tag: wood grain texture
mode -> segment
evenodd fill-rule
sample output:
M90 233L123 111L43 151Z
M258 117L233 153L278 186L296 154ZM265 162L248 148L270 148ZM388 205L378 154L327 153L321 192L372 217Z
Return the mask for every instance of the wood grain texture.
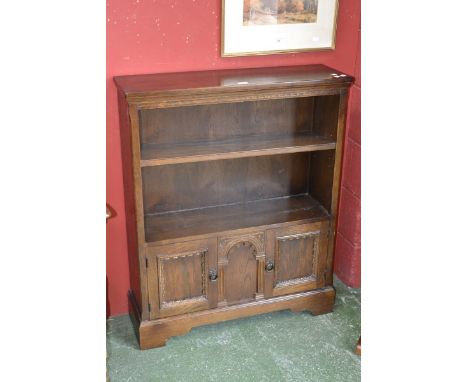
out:
M146 242L163 242L183 238L192 239L198 236L223 234L228 231L258 227L258 228L285 223L295 223L304 221L319 220L328 218L328 213L318 202L309 195L296 196L257 201L232 205L226 205L179 212L174 212L161 214L147 215L145 219L146 237Z
M292 135L298 133L311 132L313 119L313 107L316 97L294 98L275 100L233 103L171 108L161 108L140 110L140 132L142 145L166 145L199 142L213 142L239 138L262 136Z
M324 286L324 274L327 256L328 222L325 221L283 228L271 229L266 231L266 261L274 263L274 270L265 272L265 297L270 297L310 290Z
M264 232L252 232L252 233L241 235L220 237L218 241L218 265L221 275L219 283L219 299L218 306L223 306L237 304L263 298L263 270L265 254Z
M175 90L205 89L211 91L216 88L227 90L235 88L240 89L251 89L256 86L269 86L274 89L284 86L288 87L299 84L311 86L322 84L336 85L342 83L349 83L353 81L353 77L347 76L336 78L331 74L338 72L334 69L321 65L304 65L301 66L236 69L175 73L149 74L122 76L115 77L115 82L127 95L134 94L144 95L159 92L169 92Z
M249 316L281 310L289 309L295 312L308 311L315 315L323 314L332 311L335 299L335 291L333 287L327 287L322 289L317 289L313 291L300 293L237 305L202 311L167 318L154 321L143 321L137 324L138 336L141 349L147 349L164 346L167 340L171 337L185 334L195 327Z
M143 196L146 215L165 212L171 212L231 204L241 203L307 193L307 172L309 165L309 154L305 153L292 154L194 163L149 167L143 168Z
M360 337L357 344L355 351L356 354L360 356L361 356L361 337Z
M310 133L299 133L292 135L272 136L254 136L238 138L221 141L207 141L184 144L148 145L144 145L142 149L142 159L140 162L141 167L195 162L272 155L276 155L292 153L309 152L335 149L336 145L333 140L316 136Z
M231 248L226 255L227 261L224 272L225 288L225 298L228 305L238 304L255 300L255 295L257 291L257 272L256 249L252 243L248 242L239 242Z
M335 70L322 65L309 65L303 66L207 71L184 73L153 74L130 76L121 76L113 78L116 84L125 94L128 102L138 104L143 108L166 107L172 107L202 104L254 101L261 99L276 99L313 96L327 94L336 94L337 90L349 87L353 80L351 76L335 77L331 74L339 73Z
M340 97L339 95L333 95L331 96L327 96L315 97L315 104L313 120L314 133L320 136L336 141L337 135L337 123L339 115Z
M311 155L309 175L309 193L314 196L317 200L327 211L331 212L332 207L333 189L335 162L336 151L321 151L309 154Z
M208 272L207 267L207 260L206 258L207 250L202 249L197 251L181 253L169 257L167 256L159 258L159 281L161 286L160 299L162 305L169 305L175 302L186 299L195 299L199 297L206 299L206 276Z
M215 307L217 303L217 283L209 280L209 270L217 269L216 258L216 239L207 239L166 246L162 246L149 248L147 252L149 301L151 305L150 317L152 319Z
M344 138L344 133L346 122L349 93L347 89L340 92L339 109L339 113L337 123L337 137L335 154L331 198L331 206L329 210L331 215L330 224L330 234L328 240L328 253L326 275L326 285L333 285L333 265L336 231L336 227L341 180L343 148Z
M129 114L129 110L123 92L118 92L121 147L122 164L124 184L124 196L126 221L127 243L127 255L129 264L130 287L134 292L136 302L139 306L141 312L142 306L147 303L146 297L146 280L141 277L142 272L147 272L141 269L139 257L140 249L139 245L135 203L136 199L135 195L133 169L134 160L132 150L132 131ZM146 314L144 319L148 318Z
M277 243L277 249L276 256L277 260L276 273L276 279L277 285L285 284L295 279L308 279L315 280L317 276L317 270L318 240L320 236L320 231L310 231L303 233L296 233L288 234L284 236L276 237Z
M132 76L115 78L119 91L127 223L131 284L130 299L142 348L162 346L170 336L183 334L195 326L282 309L309 310L316 314L332 310L335 295L332 286L333 249L338 204L344 127L349 87L353 79L346 75L336 76L333 69L319 65L311 66Z

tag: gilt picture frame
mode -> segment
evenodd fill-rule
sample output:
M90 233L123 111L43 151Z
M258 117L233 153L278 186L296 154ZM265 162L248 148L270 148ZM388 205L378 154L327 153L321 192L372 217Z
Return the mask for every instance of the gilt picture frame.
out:
M336 21L338 10L338 0L222 0L222 19L221 56L225 57L290 53L296 53L317 50L335 48Z

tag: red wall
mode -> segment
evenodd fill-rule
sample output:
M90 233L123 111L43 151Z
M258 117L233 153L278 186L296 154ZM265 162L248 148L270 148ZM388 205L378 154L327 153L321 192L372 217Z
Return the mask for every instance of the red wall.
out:
M322 63L348 74L355 75L358 48L360 17L360 0L340 0L336 45L336 50L309 53L232 58L220 58L221 0L107 0L107 202L118 214L107 223L107 260L108 294L111 316L128 312L126 293L129 288L123 191L116 89L112 81L113 75L132 74L272 66L296 65ZM337 264L342 264L339 276L348 283L356 285L356 277L347 275L346 265L359 254L340 249L340 256L345 256L345 262L337 260Z
M360 286L361 280L361 164L361 91L360 58L360 38L356 57L355 76L356 80L351 90L349 104L347 127L345 134L345 142L342 175L342 183L340 199L336 241L334 270L338 277L347 284L354 287Z

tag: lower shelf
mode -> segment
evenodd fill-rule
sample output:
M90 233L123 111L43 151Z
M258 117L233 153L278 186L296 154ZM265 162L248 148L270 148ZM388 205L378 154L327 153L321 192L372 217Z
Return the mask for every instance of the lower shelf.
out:
M329 217L328 213L320 203L309 195L298 195L287 197L263 200L239 204L204 208L192 210L149 215L145 216L146 242L159 242L167 240L204 235L245 228L256 227L292 222L322 220Z

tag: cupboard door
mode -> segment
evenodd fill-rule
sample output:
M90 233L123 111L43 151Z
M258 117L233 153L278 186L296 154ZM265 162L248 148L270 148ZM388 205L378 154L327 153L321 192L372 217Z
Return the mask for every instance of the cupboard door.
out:
M150 319L153 319L213 308L217 306L217 270L216 239L207 239L147 248L148 284L148 290L150 306Z
M319 288L325 286L325 274L327 251L328 222L319 222L301 225L284 228L266 230L266 253L265 276L265 297L271 297L295 293Z
M220 306L233 305L245 303L256 300L263 299L264 282L263 279L265 259L264 242L264 232L257 232L248 234L234 236L220 237L218 248L218 267L220 274L218 287L219 289L218 301Z

